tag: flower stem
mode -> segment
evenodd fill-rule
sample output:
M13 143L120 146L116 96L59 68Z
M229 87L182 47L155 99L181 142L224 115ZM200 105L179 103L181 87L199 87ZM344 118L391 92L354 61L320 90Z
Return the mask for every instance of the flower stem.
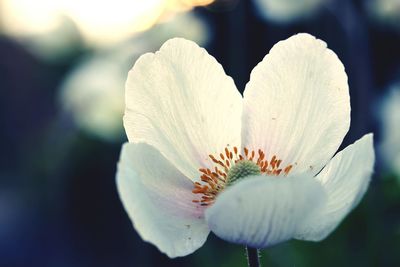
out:
M247 256L248 264L249 267L261 267L259 258L260 258L259 254L259 250L255 248L246 247L246 252Z

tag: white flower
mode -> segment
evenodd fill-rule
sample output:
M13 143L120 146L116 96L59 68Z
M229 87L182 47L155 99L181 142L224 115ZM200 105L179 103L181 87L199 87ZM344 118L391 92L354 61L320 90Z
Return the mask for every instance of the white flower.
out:
M158 52L143 55L129 73L126 85L126 105L124 124L129 141L123 147L117 173L117 183L120 196L135 228L143 239L154 244L170 257L184 256L191 253L203 245L210 231L225 240L254 247L261 248L294 238L317 241L324 239L357 204L367 189L374 163L374 154L371 133L334 155L349 128L350 120L350 108L347 78L342 63L324 42L306 34L298 34L275 45L267 56L254 69L242 97L231 79L213 57L194 43L183 39L173 39L166 42Z
M326 0L254 0L257 10L261 16L268 20L273 21L279 23L289 23L310 17L320 10L323 5L328 1Z
M400 83L396 83L391 87L389 92L382 101L380 117L382 122L382 133L380 147L380 154L381 154L385 164L390 170L400 175Z

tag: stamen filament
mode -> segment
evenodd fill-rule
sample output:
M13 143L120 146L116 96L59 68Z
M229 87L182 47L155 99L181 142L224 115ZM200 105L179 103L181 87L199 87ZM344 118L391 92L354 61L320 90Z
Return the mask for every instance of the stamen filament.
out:
M209 157L214 165L213 168L199 168L201 182L194 182L194 187L192 191L195 194L201 194L200 199L195 199L191 202L206 206L211 205L215 200L218 194L228 186L233 183L230 179L234 179L230 175L233 169L237 169L239 165L246 161L249 162L250 166L254 166L249 169L250 173L247 171L240 171L241 175L251 175L255 174L280 176L282 173L285 177L289 174L293 167L291 164L281 168L282 160L273 155L270 160L266 160L266 154L260 149L251 151L246 147L243 148L243 152L241 154L235 145L232 152L228 147L225 147L224 152L217 154L220 159L217 159L214 155L210 154ZM239 176L239 178L245 178L240 176ZM252 168L257 168L257 170Z

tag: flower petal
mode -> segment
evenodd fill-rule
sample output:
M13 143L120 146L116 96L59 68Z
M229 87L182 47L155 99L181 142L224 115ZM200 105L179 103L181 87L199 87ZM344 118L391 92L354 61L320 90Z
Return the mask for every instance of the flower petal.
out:
M282 160L282 167L293 163L294 167L291 174L300 173L309 170L315 175L324 166L337 150L349 128L350 120L350 105L347 78L343 65L335 54L326 47L326 43L308 34L297 34L284 41L277 43L266 57L252 71L250 80L245 89L242 128L242 145L254 150L263 149L269 158L275 155Z
M304 240L319 241L328 236L338 225L344 218L359 202L365 193L368 187L373 169L374 159L373 137L371 133L363 137L353 144L347 147L342 151L338 153L316 178L320 181L326 192L327 198L327 202L322 206L298 228L295 238Z
M170 257L184 256L193 252L203 245L208 235L209 230L204 220L204 211L197 205L192 202L195 195L191 193L193 183L172 166L160 153L149 145L126 143L123 147L117 173L117 185L120 197L128 214L133 222L134 227L142 238L156 246Z
M146 54L141 57L129 73L126 85L126 107L124 119L124 125L130 142L145 142L155 147L175 166L186 176L194 180L199 180L198 168L203 167L209 167L211 162L207 155L222 152L227 144L240 146L240 138L242 99L231 78L226 75L221 65L203 49L191 41L175 38L166 42L156 54Z
M261 248L282 242L292 238L298 224L323 201L324 197L323 190L319 183L310 177L275 177L257 176L249 177L228 188L220 195L212 206L206 210L206 220L210 228L215 234L221 238L234 243L244 244L252 247Z

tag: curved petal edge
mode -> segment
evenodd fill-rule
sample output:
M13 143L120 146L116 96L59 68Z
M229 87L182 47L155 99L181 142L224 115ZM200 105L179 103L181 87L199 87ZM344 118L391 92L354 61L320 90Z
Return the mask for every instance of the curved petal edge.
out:
M206 210L206 220L212 232L221 238L230 242L247 245L251 247L262 248L269 246L291 239L293 236L298 224L302 222L306 216L320 205L324 200L324 193L320 184L311 177L287 177L256 176L249 177L227 189L218 196L216 201L211 207Z
M194 196L191 191L193 187L193 183L176 169L156 150L149 145L127 143L123 146L117 172L117 188L122 202L136 230L143 239L153 244L162 252L173 258L190 254L202 246L206 240L209 233L208 227L204 219L204 210L192 202Z
M143 55L138 59L128 75L125 93L126 106L124 118L124 125L129 141L134 143L143 142L156 148L182 173L194 181L200 181L198 169L202 167L208 167L212 163L208 156L210 154L220 153L228 144L240 147L240 140L242 105L242 98L231 77L227 76L222 67L215 58L208 54L206 50L193 42L182 38L173 38L164 43L158 52Z
M327 196L327 200L325 204L318 209L297 229L295 239L314 241L319 241L327 237L340 223L351 210L356 207L364 195L370 182L373 170L375 158L373 143L373 134L367 134L360 139L337 154L321 172L316 178L322 184Z
M256 151L260 149L267 153L267 158L275 155L282 160L282 165L286 166L290 164L295 165L291 174L308 172L312 175L316 175L335 154L348 130L350 123L350 105L348 81L344 66L335 53L327 47L326 43L309 34L301 33L293 36L276 44L259 64L252 70L250 80L246 86L244 93L244 101L242 121L242 145Z

